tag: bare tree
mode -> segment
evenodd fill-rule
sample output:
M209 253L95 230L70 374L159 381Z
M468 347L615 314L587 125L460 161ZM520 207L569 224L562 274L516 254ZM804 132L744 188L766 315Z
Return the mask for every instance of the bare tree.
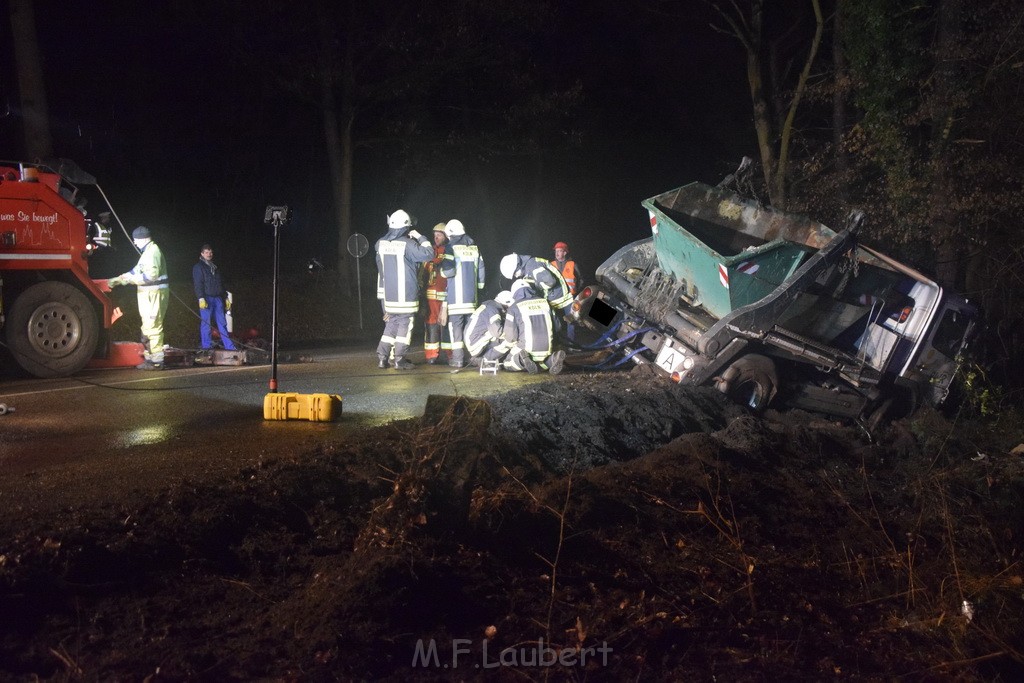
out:
M771 106L774 100L785 102L785 87L777 78L766 78L765 53L773 47L773 40L764 36L765 14L764 0L751 0L743 7L740 0L729 0L728 5L711 3L725 25L711 24L715 31L734 37L742 44L747 56L747 77L753 108L755 127L764 176L771 203L778 208L785 208L787 200L790 151L796 113L807 87L807 83L821 40L824 23L819 0L809 0L815 16L815 28L802 69L788 97L788 103L778 107Z

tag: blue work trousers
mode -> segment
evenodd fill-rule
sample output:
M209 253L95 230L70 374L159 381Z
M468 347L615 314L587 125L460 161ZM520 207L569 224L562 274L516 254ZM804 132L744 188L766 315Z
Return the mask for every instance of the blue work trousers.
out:
M235 344L231 341L227 328L224 297L206 297L207 309L200 309L200 327L201 349L212 349L212 335L211 318L215 319L224 349L229 350L236 350Z

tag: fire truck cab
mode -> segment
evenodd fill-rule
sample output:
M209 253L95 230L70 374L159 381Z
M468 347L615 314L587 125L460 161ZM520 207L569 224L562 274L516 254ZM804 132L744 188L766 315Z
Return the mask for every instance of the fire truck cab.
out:
M102 222L87 217L79 191L80 185L95 185L95 179L66 159L50 165L0 161L0 361L9 369L19 370L38 377L54 377L70 375L85 366L97 352L106 350L107 332L119 313L98 283L89 276L88 259L98 248L109 246L110 231Z

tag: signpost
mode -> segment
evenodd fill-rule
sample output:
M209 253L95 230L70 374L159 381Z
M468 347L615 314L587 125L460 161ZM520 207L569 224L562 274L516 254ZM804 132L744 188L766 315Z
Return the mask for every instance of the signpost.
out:
M353 233L349 238L347 242L347 250L357 261L356 273L357 275L357 295L360 329L363 329L362 299L361 288L360 259L368 253L369 245L367 238L363 235L359 233Z

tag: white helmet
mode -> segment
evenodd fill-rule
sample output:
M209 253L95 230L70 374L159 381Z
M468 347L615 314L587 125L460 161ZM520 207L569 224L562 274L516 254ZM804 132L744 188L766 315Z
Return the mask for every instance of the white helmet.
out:
M406 211L399 209L389 216L387 220L389 229L395 229L403 227L411 227L411 219L409 215Z
M463 224L458 219L453 219L448 221L445 227L445 231L448 237L460 235L465 235L465 229Z
M513 279L518 266L518 262L519 258L517 254L512 253L502 257L499 268L502 275L508 279Z
M511 291L507 290L503 290L495 296L495 301L502 306L507 308L509 306L513 303L513 296Z
M530 283L523 279L516 279L512 284L510 289L510 293L514 298L517 293L524 288L528 289L532 289Z

